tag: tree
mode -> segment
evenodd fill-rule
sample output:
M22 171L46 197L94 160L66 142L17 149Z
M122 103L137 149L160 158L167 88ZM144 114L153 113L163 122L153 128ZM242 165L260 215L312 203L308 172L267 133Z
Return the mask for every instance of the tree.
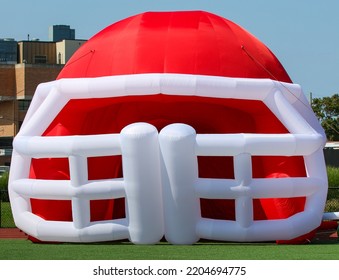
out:
M315 98L313 99L311 104L312 108L316 115L320 123L324 129L328 140L331 141L339 141L339 94L335 94L331 97Z

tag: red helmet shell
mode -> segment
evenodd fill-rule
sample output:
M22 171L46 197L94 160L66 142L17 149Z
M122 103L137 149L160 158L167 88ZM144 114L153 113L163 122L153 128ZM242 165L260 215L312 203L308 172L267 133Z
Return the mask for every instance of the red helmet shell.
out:
M58 78L65 78L96 77L129 74L152 73L169 73L192 74L250 78L268 78L286 82L291 82L290 78L276 57L267 47L251 34L236 24L219 16L203 11L184 11L182 12L147 12L127 18L109 26L94 36L75 53L61 72Z

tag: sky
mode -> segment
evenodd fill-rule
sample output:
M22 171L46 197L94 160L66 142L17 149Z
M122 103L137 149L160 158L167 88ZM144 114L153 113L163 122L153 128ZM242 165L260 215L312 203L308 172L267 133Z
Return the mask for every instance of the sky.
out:
M300 84L308 98L312 92L313 98L331 96L339 91L339 0L286 0L282 1L260 0L138 0L59 0L55 1L45 0L0 0L0 38L13 38L18 41L27 39L28 33L31 39L36 38L44 41L48 41L48 29L50 25L63 24L68 25L75 30L77 39L88 39L107 26L115 22L130 16L147 11L203 10L213 13L228 19L243 27L266 45L275 54L291 77L294 83Z

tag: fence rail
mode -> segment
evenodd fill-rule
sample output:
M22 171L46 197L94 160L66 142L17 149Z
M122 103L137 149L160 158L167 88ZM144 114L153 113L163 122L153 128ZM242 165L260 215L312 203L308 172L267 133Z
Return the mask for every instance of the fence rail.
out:
M15 227L9 201L8 191L6 190L0 190L0 228L13 228ZM325 208L325 212L338 212L339 210L339 187L331 187L328 191L327 200Z

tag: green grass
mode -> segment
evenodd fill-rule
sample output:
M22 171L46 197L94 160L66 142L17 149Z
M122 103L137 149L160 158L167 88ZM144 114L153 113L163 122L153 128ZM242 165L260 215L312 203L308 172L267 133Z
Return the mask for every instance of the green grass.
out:
M38 244L25 240L5 239L0 241L0 259L3 260L106 260L339 260L339 242L326 244L314 243L306 245L278 245L274 243L241 243L237 244L233 243L203 242L192 245L171 245L165 242L162 242L156 245L135 245L128 242L97 243L91 244Z
M328 180L329 187L339 187L339 167L327 166L327 170Z

